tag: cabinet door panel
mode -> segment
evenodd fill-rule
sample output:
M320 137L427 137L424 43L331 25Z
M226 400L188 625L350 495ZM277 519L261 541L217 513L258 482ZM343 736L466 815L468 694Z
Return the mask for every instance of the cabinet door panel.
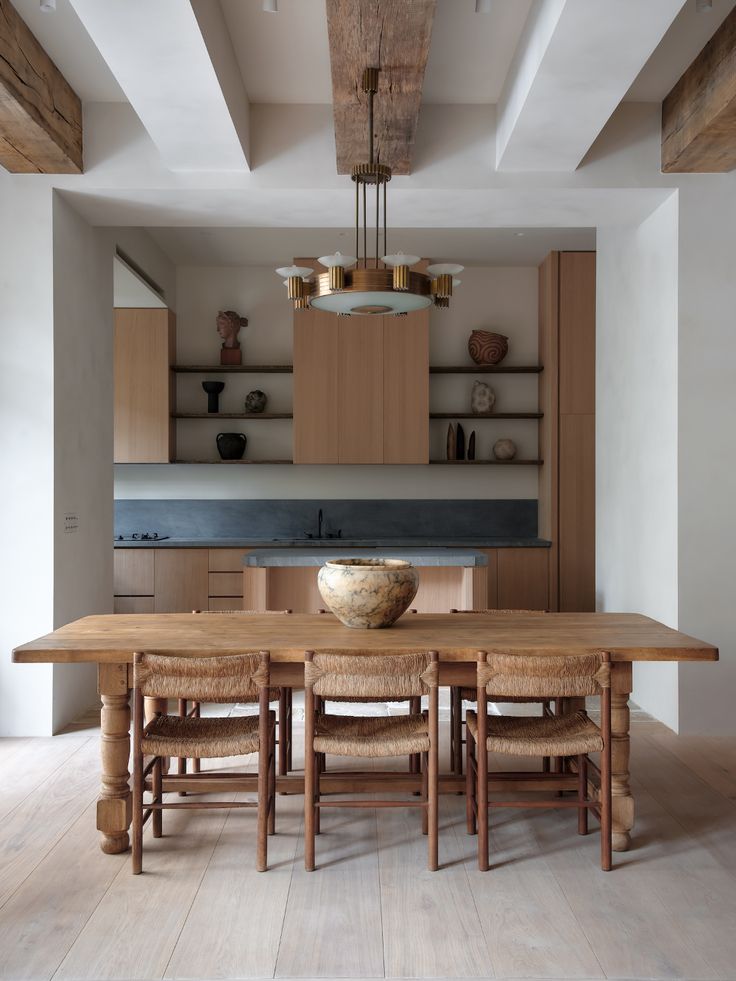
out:
M154 550L147 548L116 548L114 552L114 594L124 596L152 596L154 592Z
M223 572L209 573L209 595L223 597L242 597L243 591L242 568L240 572Z
M559 526L560 532L559 555L559 608L561 612L593 612L595 608L595 415L565 415L560 417L560 453Z
M404 317L383 317L383 462L389 464L427 464L429 459L429 317L427 311L420 311Z
M497 560L498 564L497 579L498 609L519 609L544 610L549 608L549 548L511 548L498 550Z
M383 332L381 323L376 324L373 318L353 317L340 322L338 347L339 353L338 423L339 443L338 461L342 464L366 464L383 463Z
M114 343L114 461L120 463L169 463L174 453L172 418L172 387L170 366L174 329L174 315L166 309L115 309Z
M296 313L294 317L293 434L293 455L295 464L338 464L338 420L339 416L338 395L339 372L338 351L338 319L336 315L313 309Z
M154 596L114 596L114 614L127 614L150 613L154 612Z
M208 608L208 549L185 549L171 548L169 549L155 549L154 579L155 613L176 613Z
M559 411L561 415L573 413L591 414L595 412L595 384L596 254L592 252L562 252L559 261Z
M232 548L225 548L221 549L209 549L209 569L210 573L229 572L242 574L243 566L243 560L248 550Z

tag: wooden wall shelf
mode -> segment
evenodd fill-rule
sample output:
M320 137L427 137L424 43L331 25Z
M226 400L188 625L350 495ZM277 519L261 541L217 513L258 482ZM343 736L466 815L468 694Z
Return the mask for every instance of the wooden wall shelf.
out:
M222 464L229 465L292 465L294 460L288 459L251 459L229 460L186 460L181 459L173 461L174 464L189 465L218 465Z
M176 413L171 417L179 419L209 419L213 420L224 419L241 419L250 421L284 419L293 419L293 413L211 413L205 412L203 413Z
M531 366L502 365L446 366L442 365L430 366L429 370L430 374L540 374L543 370L543 366L539 365Z
M505 466L538 466L542 465L544 461L540 459L514 459L505 461L492 459L470 460L441 460L435 459L428 462L433 465L450 465L467 466L482 465Z
M293 373L293 365L172 365L171 370L177 373L192 373L201 374L224 373Z
M537 412L501 413L465 413L461 412L457 413L440 412L438 413L430 413L430 418L435 419L477 419L481 420L488 419L530 419L535 420L543 418L543 413Z

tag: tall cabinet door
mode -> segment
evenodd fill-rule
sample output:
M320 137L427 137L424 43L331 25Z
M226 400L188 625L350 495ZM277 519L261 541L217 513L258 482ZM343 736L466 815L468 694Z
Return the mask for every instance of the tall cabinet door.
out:
M339 382L338 319L336 315L314 309L297 312L294 317L293 436L293 455L295 464L335 464L339 462L338 450L339 416L338 390Z
M338 416L339 447L338 462L342 464L367 464L383 462L383 400L384 396L383 375L383 325L373 317L338 318L334 316L335 322L340 324L338 345L339 357Z
M116 308L114 323L114 460L118 463L168 463L175 457L175 434L172 416L174 392L171 369L175 353L175 315L167 309L131 308Z
M383 462L387 464L427 464L429 459L429 313L425 310L402 317L383 317Z

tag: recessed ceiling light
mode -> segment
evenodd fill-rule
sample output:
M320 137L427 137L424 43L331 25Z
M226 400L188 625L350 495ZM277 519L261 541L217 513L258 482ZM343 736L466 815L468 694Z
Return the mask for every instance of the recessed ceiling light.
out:
M484 14L488 14L492 12L493 0L476 0L475 9L476 13Z
M54 12L56 9L56 0L40 0L40 7L41 11L48 12Z
M697 12L702 12L711 10L713 5L713 0L696 0L695 6Z
M274 13L278 12L278 0L263 0L262 8L264 12L270 12Z
M524 237L525 233L526 232L520 231L518 231L515 233L517 237Z

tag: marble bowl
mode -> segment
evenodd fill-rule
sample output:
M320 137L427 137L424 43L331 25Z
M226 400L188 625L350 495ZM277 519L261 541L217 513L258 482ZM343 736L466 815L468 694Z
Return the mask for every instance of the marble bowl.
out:
M391 626L409 607L416 594L419 580L417 571L408 561L388 558L350 558L327 561L318 574L318 588L326 605L345 626L357 628L379 628Z

